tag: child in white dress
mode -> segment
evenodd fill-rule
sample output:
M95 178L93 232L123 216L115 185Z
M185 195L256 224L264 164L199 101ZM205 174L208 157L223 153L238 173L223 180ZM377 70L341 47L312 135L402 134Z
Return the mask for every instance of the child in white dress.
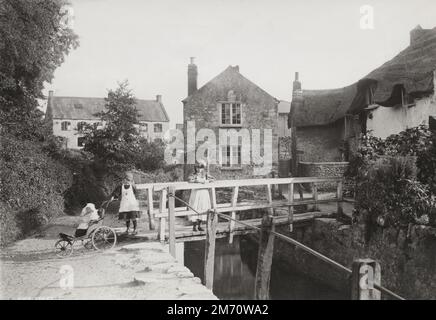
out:
M100 216L99 217L98 211L93 203L88 203L82 210L80 216L82 218L80 223L76 229L75 233L75 237L79 237L84 236L87 232L88 229L91 224L99 220Z
M140 214L139 203L137 199L138 194L133 177L132 173L126 173L125 179L124 179L122 184L117 187L112 194L111 200L120 200L119 216L119 220L125 220L126 225L126 229L125 233L128 234L130 229L130 221L134 222L133 223L133 230L132 234L135 235L137 234L137 219L140 218Z
M207 220L207 215L202 213L207 213L207 211L211 209L211 201L209 191L206 187L205 189L195 189L191 190L189 201L189 205L201 214L196 215L192 215L188 217L189 221L193 222L193 231L201 231L205 230L201 226L202 222ZM203 183L203 184L214 181L215 179L208 175L206 162L200 161L194 166L194 174L189 177L189 182L196 183Z

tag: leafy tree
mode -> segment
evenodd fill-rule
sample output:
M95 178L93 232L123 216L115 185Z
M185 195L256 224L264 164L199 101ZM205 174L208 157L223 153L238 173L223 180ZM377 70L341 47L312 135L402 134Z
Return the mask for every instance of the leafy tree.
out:
M63 0L0 0L0 119L3 129L21 138L42 140L48 135L47 127L43 125L42 112L37 109L38 105L37 99L43 97L42 92L45 82L52 81L54 70L63 63L66 55L78 45L77 35L63 23L66 13L63 7L69 3Z
M102 120L105 125L101 128L89 125L84 129L85 134L84 141L85 145L84 150L91 153L95 156L95 160L107 168L119 171L129 170L134 168L147 171L161 168L164 164L164 151L165 143L158 141L150 142L139 134L137 127L139 123L138 118L138 112L135 106L136 101L127 81L125 81L118 86L115 90L109 90L104 111L97 114Z
M137 149L139 136L135 125L139 123L137 118L138 112L135 106L136 105L135 98L128 86L128 82L124 81L114 90L109 90L105 106L106 110L96 114L100 117L104 124L103 129L88 125L85 129L85 134L84 141L85 145L84 150L92 153L96 158L96 160L108 166L125 165L128 167L132 164L130 157L132 153Z

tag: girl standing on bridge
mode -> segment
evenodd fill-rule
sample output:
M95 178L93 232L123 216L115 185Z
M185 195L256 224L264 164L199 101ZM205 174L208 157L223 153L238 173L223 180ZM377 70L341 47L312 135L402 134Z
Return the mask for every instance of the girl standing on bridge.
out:
M193 231L202 231L204 230L201 226L202 221L207 221L207 211L211 209L211 202L210 198L209 189L205 188L206 189L195 189L191 190L191 194L189 200L189 205L201 214L196 215L192 215L187 218L193 223ZM196 183L202 183L204 184L216 180L208 174L207 165L205 161L201 160L197 162L194 168L194 173L188 178L189 182Z
M133 235L137 234L137 220L140 216L139 204L137 198L137 193L132 173L127 173L123 182L120 186L118 186L112 194L112 199L120 199L119 220L125 220L126 226L126 231L125 233L129 234L130 225L130 221L134 222L133 223Z

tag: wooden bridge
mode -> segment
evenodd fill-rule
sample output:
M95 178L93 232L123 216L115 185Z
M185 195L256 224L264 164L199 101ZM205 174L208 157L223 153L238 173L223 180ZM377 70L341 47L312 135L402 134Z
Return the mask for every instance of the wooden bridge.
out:
M343 183L341 178L272 178L270 179L250 179L230 181L223 180L204 184L183 182L138 184L136 189L146 191L148 212L151 230L155 230L154 221L158 221L157 229L160 241L164 241L169 238L169 231L174 229L176 238L180 241L189 241L205 237L205 232L194 232L191 227L175 226L175 220L169 215L170 211L168 197L168 192L173 192L197 189L209 189L212 206L218 213L227 213L232 220L219 223L217 229L217 234L223 236L230 234L230 241L232 241L233 235L254 232L252 228L239 224L235 222L241 212L263 209L267 209L274 218L275 224L289 224L291 229L294 223L301 223L317 217L331 215L333 212L318 212L319 204L337 202L337 212L342 213L342 189ZM265 195L265 200L258 199L249 201L240 199L241 188L256 188L257 195ZM320 199L317 185L323 183L333 183L337 185L336 192L333 196L327 194ZM198 214L186 206L174 207L174 217L186 217ZM294 191L301 190L301 184L311 185L311 193L308 198L304 198L303 193L299 193L300 199L295 199ZM230 202L217 202L217 192L222 190L231 191ZM312 206L312 212L295 214L294 207L303 205ZM261 226L261 218L243 220L247 225ZM159 200L157 208L154 208L156 196ZM275 199L275 195L281 195L281 199Z
M175 257L176 253L176 241L188 241L200 239L205 239L205 284L208 288L213 289L215 245L216 238L222 236L228 236L231 243L234 234L242 234L250 232L260 232L260 238L255 287L255 298L260 299L269 299L269 287L274 241L276 237L293 245L309 253L317 258L350 275L351 279L352 299L381 299L381 294L398 299L404 299L380 285L380 266L376 261L369 259L360 259L355 261L352 269L342 265L290 237L275 231L275 226L281 224L288 224L291 232L295 224L307 222L319 216L327 216L335 213L319 211L319 207L324 203L336 203L335 214L343 214L343 182L341 178L295 177L297 178L279 178L251 179L228 181L218 181L204 184L183 182L138 184L137 189L146 191L149 220L151 230L157 229L153 222L157 219L158 238L163 242L168 240L170 253ZM176 195L177 191L193 190L195 189L205 189L209 191L212 207L207 216L206 230L202 232L192 231L192 226L181 226L176 224L176 217L181 218L200 214L185 201ZM249 201L238 201L241 188L255 188L258 196L265 194L265 200L257 199ZM318 190L318 186L325 183L336 184L336 192L331 196L324 194L321 198ZM261 218L247 219L241 219L241 212L263 209L264 214ZM217 191L221 189L231 192L230 201L217 202ZM296 213L296 206L312 206L312 210L308 212ZM309 197L304 197L302 184L311 186ZM158 208L154 208L154 197L158 195ZM185 206L176 207L176 199ZM295 198L294 190L298 190L299 198ZM274 193L278 193L281 197L275 197Z

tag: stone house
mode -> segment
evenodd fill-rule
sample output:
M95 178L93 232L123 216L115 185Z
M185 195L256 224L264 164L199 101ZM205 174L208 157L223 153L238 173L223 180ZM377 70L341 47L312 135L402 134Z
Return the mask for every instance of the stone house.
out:
M80 132L85 124L93 124L97 126L103 126L104 124L96 114L105 110L105 98L62 97L54 96L52 91L50 91L47 103L46 118L52 125L54 135L59 136L64 138L66 148L75 149L79 149L83 148L83 134ZM138 118L139 122L138 129L141 135L145 137L150 141L158 139L164 139L164 134L169 128L169 118L162 102L162 98L159 94L155 100L143 100L137 99L136 107L139 114Z
M296 141L299 152L299 161L308 162L338 162L347 160L347 155L344 145L346 140L354 138L356 134L353 128L353 118L347 115L347 111L357 90L355 85L342 88L323 90L303 90L297 74L293 86L293 97L291 105L290 120L292 117L296 128Z
M296 132L298 149L302 152L299 156L301 162L330 162L347 161L349 156L357 146L360 136L369 132L378 137L385 138L390 135L421 124L434 126L436 115L436 102L434 89L436 64L436 29L423 29L419 26L410 32L410 45L398 55L352 85L342 88L326 90L302 90L298 77L294 82L294 90L291 109L289 125L294 124Z
M210 174L218 179L247 178L269 174L272 166L277 165L278 157L278 105L279 101L242 75L238 66L229 66L221 73L197 90L197 82L198 70L192 58L188 68L188 97L183 100L184 135L186 152L185 157L185 175L189 174L193 164L197 159L198 148L211 137L206 138L200 133L205 130L215 137L214 149L207 149L205 156L208 158ZM270 151L266 150L271 159L272 164L261 163L264 143L270 147ZM233 141L227 135L230 131L242 136ZM273 144L263 141L269 133ZM260 143L261 149L259 154L253 150ZM255 139L256 132L260 133L259 141ZM195 145L188 145L194 139Z

